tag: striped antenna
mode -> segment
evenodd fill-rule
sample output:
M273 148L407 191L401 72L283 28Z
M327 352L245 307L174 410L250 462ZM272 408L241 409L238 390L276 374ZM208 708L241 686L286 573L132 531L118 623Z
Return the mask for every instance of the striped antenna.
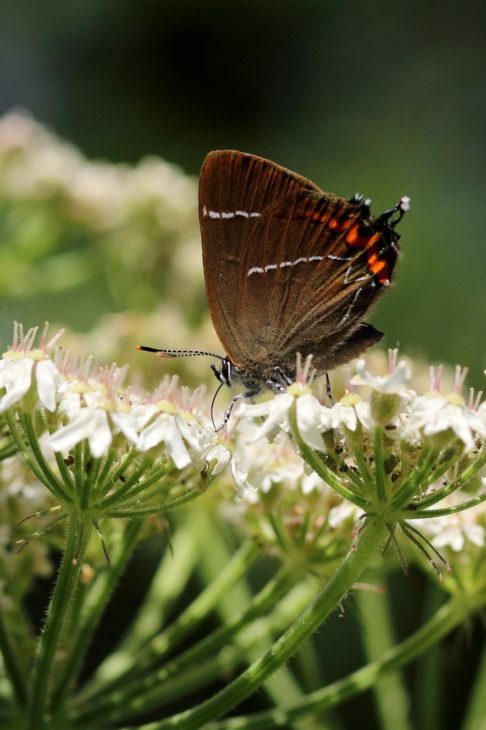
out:
M166 357L169 358L185 357L200 356L207 356L215 358L221 361L226 360L223 356L213 353L205 351L193 350L158 349L147 346L137 345L136 349L140 351L145 351L155 353L162 358Z

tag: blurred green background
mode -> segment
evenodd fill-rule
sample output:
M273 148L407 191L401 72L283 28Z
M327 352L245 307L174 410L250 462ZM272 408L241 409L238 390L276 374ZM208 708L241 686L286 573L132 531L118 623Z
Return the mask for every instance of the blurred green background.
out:
M315 180L322 188L348 197L358 190L371 197L377 214L406 193L412 200L412 210L400 226L403 253L394 288L379 303L372 320L387 333L386 343L428 360L470 365L470 384L481 386L486 363L484 342L486 250L484 216L486 153L486 11L484 3L392 2L256 1L225 2L186 0L64 3L56 0L42 2L3 3L0 13L0 112L22 107L90 158L134 165L147 156L157 155L196 176L203 158L210 149L231 147L267 156ZM90 331L105 313L128 310L148 312L170 297L172 254L178 252L181 225L199 256L195 209L190 208L161 235L152 235L149 223L141 238L134 223L118 242L115 228L110 239L84 224L59 224L54 202L47 213L41 202L15 208L3 199L0 210L1 291L0 336L2 344L9 342L13 317L32 325L46 319ZM184 256L176 262L184 284L178 296L188 298L191 324L197 331L204 309L203 271L191 260L190 284L184 278ZM152 343L173 346L174 331L153 334ZM101 262L93 253L99 238L112 254ZM125 260L125 276L113 276L119 269L116 249ZM50 285L38 282L28 267L44 274ZM150 289L143 291L144 265Z

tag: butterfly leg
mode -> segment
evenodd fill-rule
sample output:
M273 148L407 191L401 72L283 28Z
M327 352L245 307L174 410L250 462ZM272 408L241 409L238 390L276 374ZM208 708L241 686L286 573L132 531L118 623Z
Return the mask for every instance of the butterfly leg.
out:
M283 385L283 384L276 380L270 378L265 381L265 382L268 388L272 390L274 392L280 393L284 393L286 390L286 386Z
M275 370L285 384L286 386L290 385L294 382L292 378L285 373L279 366L275 366L274 370Z
M332 395L330 379L328 374L326 371L325 375L326 381L326 398L328 398L332 406L335 402Z
M241 400L251 398L257 394L258 394L259 390L258 388L249 390L239 394L235 395L232 399L226 411L223 422L221 426L215 429L217 433L218 432L223 429L228 422L232 412L235 403Z

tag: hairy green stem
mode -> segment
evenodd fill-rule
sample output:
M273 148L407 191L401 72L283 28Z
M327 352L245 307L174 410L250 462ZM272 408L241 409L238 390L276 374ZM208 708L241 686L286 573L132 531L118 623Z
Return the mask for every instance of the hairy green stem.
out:
M18 656L11 638L10 632L4 618L2 611L0 611L0 651L3 661L3 666L4 672L11 684L17 704L23 706L26 700L25 673L20 665Z
M340 568L324 589L293 624L267 652L236 679L211 698L194 708L157 723L152 723L142 726L143 730L165 730L170 727L185 730L201 728L206 723L225 714L256 690L268 677L288 660L340 603L366 568L370 560L386 539L387 530L383 519L370 517L366 520L355 545L348 553Z
M100 703L91 704L89 712L82 716L83 723L88 719L107 719L115 721L135 715L157 706L157 700L150 702L151 691L157 689L173 676L184 673L221 649L244 627L267 613L278 601L287 590L291 583L291 572L283 567L279 572L253 599L249 606L224 625L215 630L171 661L149 675L138 679L114 692Z
M289 706L244 717L236 717L224 721L208 723L204 730L267 730L278 727L292 727L294 722L306 715L320 713L345 701L373 687L380 677L405 665L435 644L465 620L473 612L478 609L480 605L470 604L463 600L452 599L437 612L430 621L401 643L388 651L378 660L363 667L344 678L306 696L300 701ZM139 730L157 730L164 726L160 723L142 726Z
M90 589L83 607L79 624L76 628L76 634L75 641L69 649L69 654L62 668L62 675L53 693L51 708L53 713L59 708L63 701L73 679L78 671L94 631L126 565L131 556L142 526L142 521L132 521L126 526L123 533L118 539L111 557L111 564L98 574L96 580Z
M90 531L89 525L82 525L76 515L71 515L69 519L66 549L63 556L55 587L49 605L41 636L38 641L37 652L32 674L28 713L28 727L32 730L42 730L46 720L46 712L50 679L53 672L54 659L66 616L74 593L79 572Z

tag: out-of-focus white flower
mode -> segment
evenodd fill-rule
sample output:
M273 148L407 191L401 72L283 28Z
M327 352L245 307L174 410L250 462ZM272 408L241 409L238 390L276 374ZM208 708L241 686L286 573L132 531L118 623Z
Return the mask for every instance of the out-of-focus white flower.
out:
M352 503L344 500L341 504L331 508L329 512L328 522L331 528L337 528L345 522L351 519L357 519L359 514L358 508Z
M357 361L355 366L357 374L351 379L351 385L369 386L374 390L384 394L395 394L405 398L410 398L413 393L408 388L411 378L411 370L408 364L403 360L397 363L398 350L389 350L389 371L387 375L381 376L374 375L366 370L366 362L363 358Z
M404 438L408 438L419 430L426 436L431 436L451 430L464 445L466 451L471 451L474 447L476 434L486 439L486 423L481 414L481 409L477 410L467 405L460 392L467 372L458 367L455 376L454 388L452 392L444 395L439 392L440 378L431 370L432 388L430 393L415 398L411 405L409 417L403 433Z
M468 543L479 548L484 547L486 534L486 506L484 502L466 510L432 518L413 521L414 525L420 525L420 530L430 538L432 543L437 549L448 548L457 553L461 552L468 547ZM456 492L444 500L441 506L445 507L453 507L466 501L470 496L463 492ZM485 487L486 487L486 479L482 479Z
M38 327L30 328L25 335L21 324L15 322L13 343L10 349L4 353L0 363L0 387L6 391L0 398L0 413L5 411L24 397L29 390L34 379L37 386L38 397L43 406L50 411L54 411L56 407L58 391L61 381L60 375L53 361L49 359L49 352L63 332L58 332L53 338L47 339L47 325L46 325L38 348L31 349L38 331Z

